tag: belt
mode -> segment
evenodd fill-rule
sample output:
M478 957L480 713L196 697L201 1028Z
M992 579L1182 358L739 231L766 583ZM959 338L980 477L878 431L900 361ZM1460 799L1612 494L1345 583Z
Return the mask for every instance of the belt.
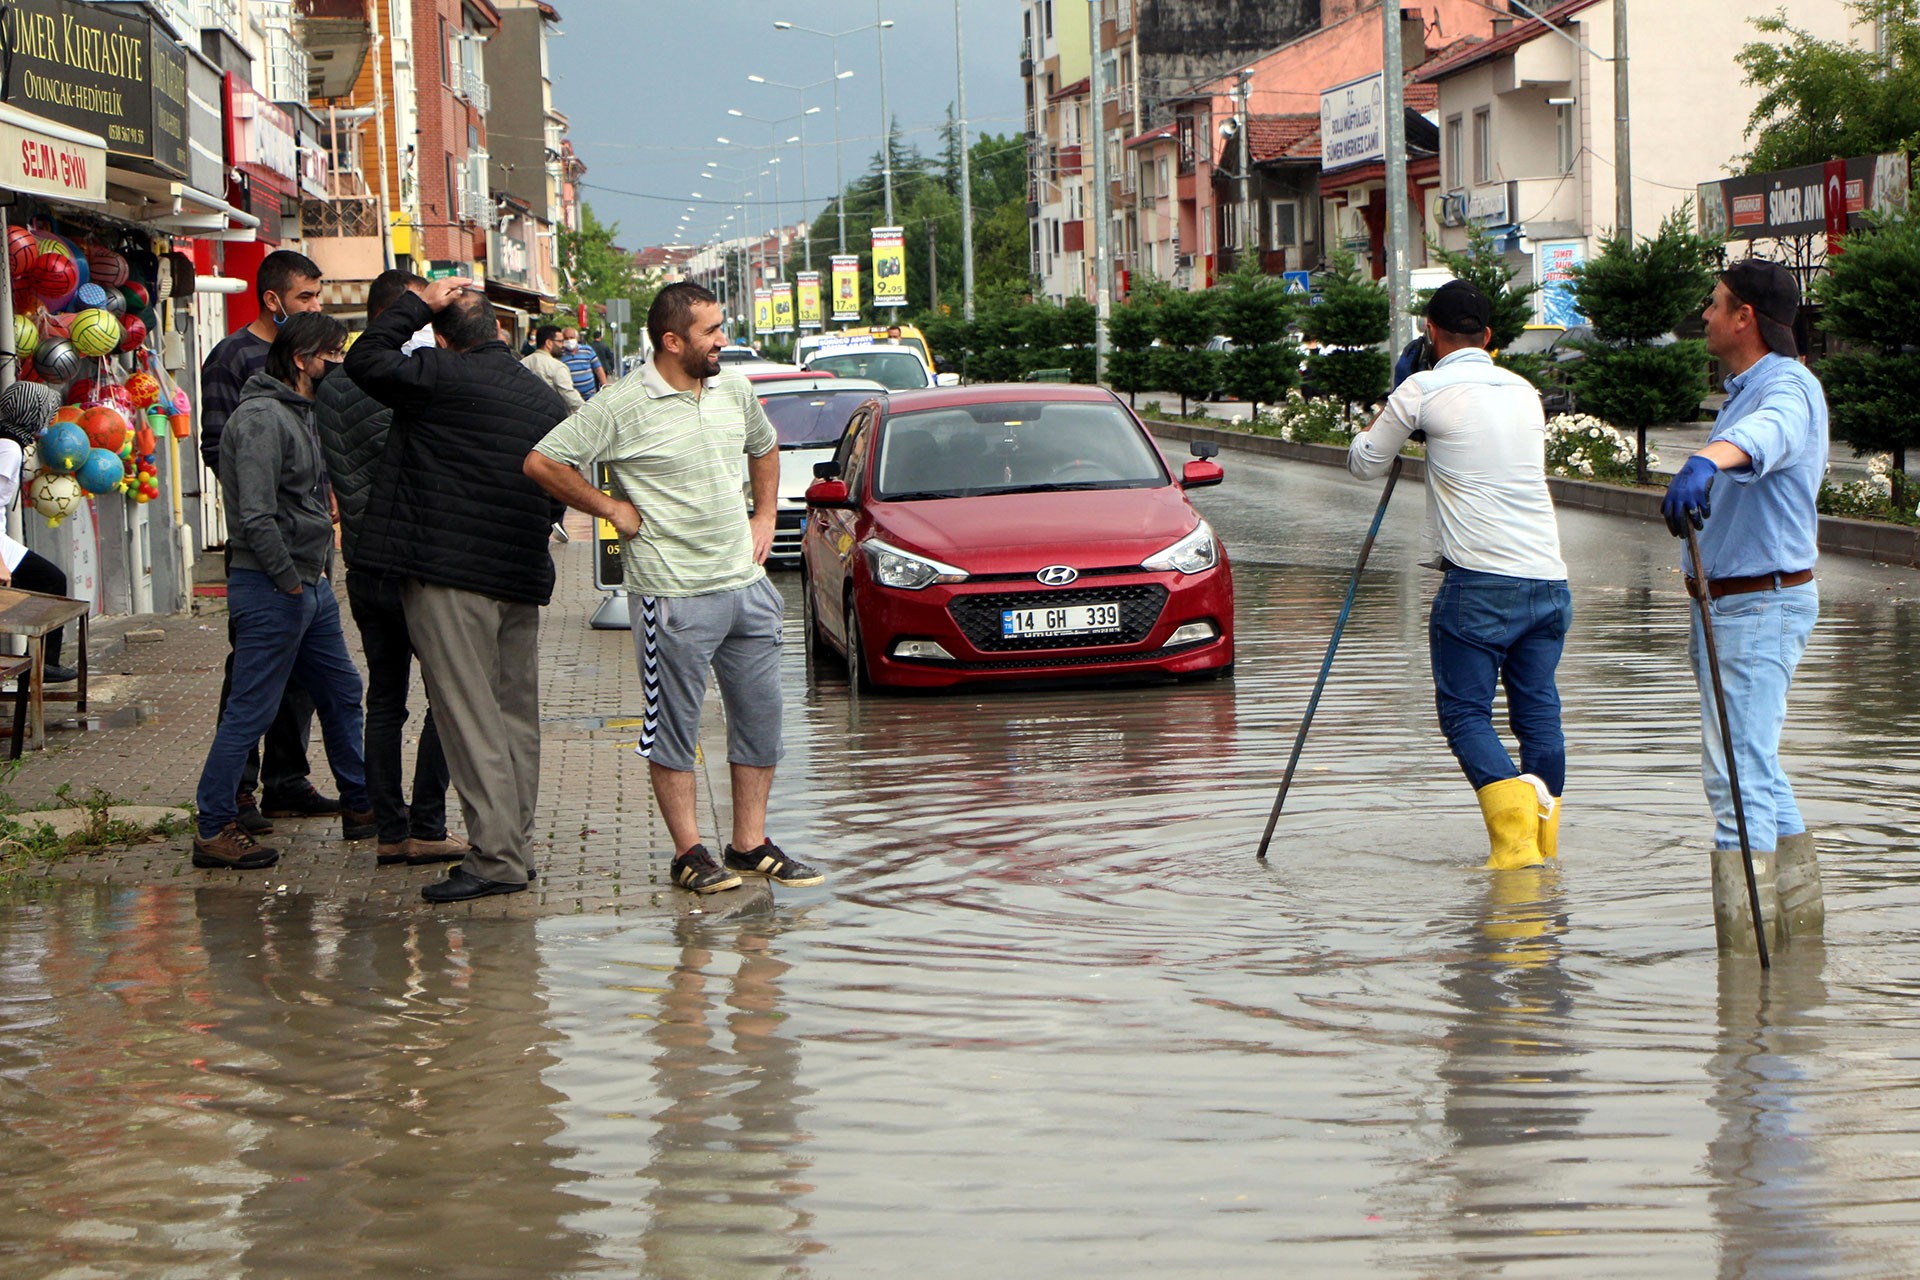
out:
M1709 599L1717 599L1725 596L1775 590L1801 585L1813 580L1814 574L1812 569L1784 573L1777 572L1752 576L1711 579L1706 586ZM1686 579L1688 595L1699 598L1698 581L1689 575Z

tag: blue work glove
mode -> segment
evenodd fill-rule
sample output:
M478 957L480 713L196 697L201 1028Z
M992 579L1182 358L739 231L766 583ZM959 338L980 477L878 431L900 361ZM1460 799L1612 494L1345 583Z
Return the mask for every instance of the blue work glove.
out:
M1697 530L1710 515L1710 493L1713 481L1719 470L1716 464L1700 455L1690 457L1668 486L1662 505L1662 512L1670 532L1677 537L1684 537L1688 521Z

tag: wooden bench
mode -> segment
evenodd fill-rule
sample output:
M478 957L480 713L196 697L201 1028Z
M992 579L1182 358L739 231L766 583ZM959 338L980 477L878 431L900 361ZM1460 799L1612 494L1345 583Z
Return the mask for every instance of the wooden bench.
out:
M17 691L11 754L17 759L29 735L37 749L45 748L45 701L74 702L78 713L87 711L88 683L88 620L92 605L85 601L0 586L0 635L16 635L26 638L28 651L24 657L0 657L0 680L14 678ZM54 631L77 621L76 678L75 689L49 692L44 689L45 639ZM19 670L12 670L13 664L23 664Z

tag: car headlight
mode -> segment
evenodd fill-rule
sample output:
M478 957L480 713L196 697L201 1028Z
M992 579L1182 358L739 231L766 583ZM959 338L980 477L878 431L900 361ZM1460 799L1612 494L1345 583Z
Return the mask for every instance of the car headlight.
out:
M1203 519L1190 533L1175 543L1143 561L1142 568L1154 571L1177 571L1183 574L1193 574L1216 566L1219 561L1219 547L1210 526Z
M916 591L937 583L955 583L965 581L968 575L964 570L924 557L908 553L876 539L869 539L862 544L872 578L882 586Z

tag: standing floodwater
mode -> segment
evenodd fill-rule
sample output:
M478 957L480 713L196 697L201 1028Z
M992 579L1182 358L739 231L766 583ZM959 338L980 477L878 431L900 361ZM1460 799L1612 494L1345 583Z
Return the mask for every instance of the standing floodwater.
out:
M1912 871L1920 607L1912 573L1851 561L1822 562L1822 615L1794 697L1785 758L1824 850L1829 914L1825 948L1796 939L1770 974L1714 954L1697 720L1673 541L1660 526L1568 513L1561 519L1578 620L1560 671L1571 758L1559 867L1490 878L1480 818L1433 726L1423 606L1438 576L1416 566L1424 496L1412 485L1396 496L1265 868L1252 853L1376 493L1331 470L1229 458L1227 485L1198 497L1235 558L1240 649L1234 681L1184 687L851 700L843 679L804 685L789 575L790 754L777 782L778 841L833 872L823 888L779 894L773 912L721 921L395 919L300 895L76 887L0 903L0 1267L10 1279L47 1276L1055 1276L1901 1276L1920 1272L1920 1125L1913 1118L1920 878ZM628 637L595 637L619 661Z

